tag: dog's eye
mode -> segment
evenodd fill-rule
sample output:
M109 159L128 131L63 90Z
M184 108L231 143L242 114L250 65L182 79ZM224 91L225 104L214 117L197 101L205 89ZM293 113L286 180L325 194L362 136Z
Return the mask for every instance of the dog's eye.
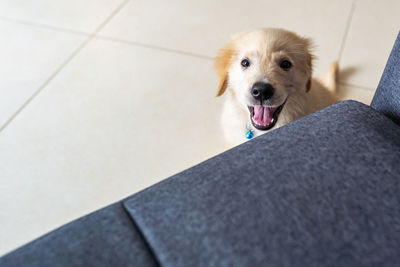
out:
M241 61L241 65L246 68L250 66L250 61L248 59L244 59Z
M291 62L287 60L283 60L280 64L280 67L284 70L288 70L292 67L292 63Z

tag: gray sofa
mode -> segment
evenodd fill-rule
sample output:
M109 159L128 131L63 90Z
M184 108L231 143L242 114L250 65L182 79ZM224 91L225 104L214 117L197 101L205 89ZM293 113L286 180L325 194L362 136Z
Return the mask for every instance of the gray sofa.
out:
M373 100L371 107L354 101L341 102L239 146L165 180L128 198L72 222L0 258L0 266L308 266L400 266L400 37L398 37Z

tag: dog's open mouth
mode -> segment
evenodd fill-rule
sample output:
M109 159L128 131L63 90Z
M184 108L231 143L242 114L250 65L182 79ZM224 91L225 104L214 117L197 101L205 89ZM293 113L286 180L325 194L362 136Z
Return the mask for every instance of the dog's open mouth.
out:
M286 101L283 104L277 107L266 107L261 105L249 106L248 107L250 114L251 121L254 127L259 130L268 130L274 127L278 119L278 117Z

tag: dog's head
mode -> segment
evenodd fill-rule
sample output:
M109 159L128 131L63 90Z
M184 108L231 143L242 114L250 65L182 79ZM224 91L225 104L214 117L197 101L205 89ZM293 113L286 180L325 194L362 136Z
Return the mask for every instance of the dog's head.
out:
M233 37L227 45L219 51L216 61L216 68L220 81L217 96L222 95L227 89L235 98L249 113L253 126L260 130L269 130L274 126L282 109L290 95L296 90L309 91L311 84L312 64L311 43L309 39L303 38L291 32L280 29L263 29L239 34Z

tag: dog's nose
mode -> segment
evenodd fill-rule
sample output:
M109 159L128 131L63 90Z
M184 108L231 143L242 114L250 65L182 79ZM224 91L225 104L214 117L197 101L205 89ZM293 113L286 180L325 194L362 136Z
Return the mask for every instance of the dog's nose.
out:
M251 93L253 97L257 100L261 100L261 101L270 99L273 96L274 92L274 87L270 84L268 83L258 82L254 84L251 90Z

